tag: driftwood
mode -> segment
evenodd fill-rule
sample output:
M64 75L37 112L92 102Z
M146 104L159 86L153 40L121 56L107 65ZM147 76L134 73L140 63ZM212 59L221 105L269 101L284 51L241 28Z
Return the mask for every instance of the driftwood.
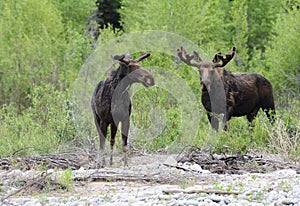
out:
M27 157L18 156L20 157L12 157L0 158L0 169L3 170L10 170L16 168L23 170L39 169L65 169L69 168L74 169L78 169L82 166L87 163L86 158L87 160L87 155L76 153L67 153L67 154L45 155L41 156Z
M191 147L184 150L187 150L178 155L177 161L182 163L189 162L195 163L201 166L202 169L208 170L213 173L224 174L241 174L249 172L252 173L265 173L274 171L282 169L292 169L299 173L300 173L300 165L295 163L287 162L265 158L261 155L257 155L243 154L238 153L234 155L230 155L222 154L221 155L213 154L208 150L203 149L195 147Z
M73 179L75 181L105 181L109 182L122 181L128 181L133 182L137 181L144 182L158 183L165 184L172 184L179 183L184 181L188 181L186 177L180 177L174 173L159 172L143 171L134 171L130 168L126 169L125 168L121 169L104 168L100 169L96 169L92 171L94 172L88 173L82 173L82 175L79 174L74 176Z
M270 172L282 169L292 169L299 173L300 173L300 167L299 163L295 163L265 158L261 155L253 154L238 154L233 155L219 154L221 155L213 154L208 150L202 149L195 147L190 147L185 149L177 156L176 161L179 163L195 163L201 166L202 169L207 170L213 173L224 174L224 173L231 174L240 174L248 172L255 173L263 173ZM69 168L73 170L82 167L89 169L95 168L92 161L87 153L68 153L64 154L48 155L30 157L12 157L0 158L0 170L6 170L19 169L23 170L40 169L42 170L47 169L65 169ZM137 179L144 181L150 181L159 182L157 174L131 174L127 176L121 172L116 175L111 169L109 170L99 172L90 178L97 180L105 180L105 179L134 181ZM180 164L176 164L172 167L186 171L190 170L180 166ZM162 180L162 182L167 182L166 180Z

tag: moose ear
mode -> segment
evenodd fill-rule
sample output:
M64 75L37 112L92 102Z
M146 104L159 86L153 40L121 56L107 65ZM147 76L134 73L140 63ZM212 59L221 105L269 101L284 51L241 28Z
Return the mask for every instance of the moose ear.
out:
M116 55L112 57L114 61L122 61L125 57L124 53L123 55Z
M116 55L112 57L115 62L122 64L128 64L129 62L125 60L125 54L121 55Z

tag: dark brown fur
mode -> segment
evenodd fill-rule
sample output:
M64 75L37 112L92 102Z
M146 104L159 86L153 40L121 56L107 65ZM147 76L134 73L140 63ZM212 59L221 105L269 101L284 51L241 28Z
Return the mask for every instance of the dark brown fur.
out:
M117 70L112 71L109 77L105 80L99 82L94 91L91 103L95 123L100 140L100 152L97 159L98 167L102 167L105 166L105 159L104 154L107 129L110 124L111 130L111 135L110 144L111 148L110 161L111 166L113 163L113 150L118 124L121 123L122 141L122 146L124 157L124 163L127 164L127 154L128 149L127 142L128 132L130 125L131 103L130 96L128 92L128 89L131 84L137 82L141 83L146 87L154 85L154 79L151 73L140 66L139 61L150 56L148 53L141 55L138 59L134 60L130 58L125 58L126 55L116 56L114 58L120 65ZM100 162L100 157L102 154L102 162Z
M188 55L182 47L178 54L183 61L189 65L195 66L199 69L201 85L202 85L202 103L204 107L208 112L208 118L213 128L218 130L218 121L212 113L224 113L223 125L223 129L227 130L227 122L233 117L247 116L248 121L252 123L260 108L264 111L272 123L274 117L271 113L275 114L275 109L272 85L266 78L259 74L253 73L235 72L237 73L231 72L223 67L233 58L235 51L235 47L224 58L221 53L216 54L213 61L202 61L196 52L192 55ZM191 60L197 61L192 64ZM221 61L223 62L222 64L218 63ZM212 109L212 101L214 105Z

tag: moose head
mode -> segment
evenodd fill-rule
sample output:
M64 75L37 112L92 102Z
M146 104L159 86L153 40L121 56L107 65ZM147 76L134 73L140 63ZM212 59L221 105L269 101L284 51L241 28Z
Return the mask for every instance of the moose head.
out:
M142 68L139 62L146 58L150 57L150 53L144 53L134 60L133 60L129 54L117 55L113 57L114 61L120 64L120 69L122 73L121 75L123 76L127 76L129 79L130 83L141 83L146 87L152 86L155 84L153 75L148 71L146 69Z
M203 61L196 51L194 51L192 55L187 54L186 50L182 47L178 50L178 55L181 60L187 64L194 67L197 67L199 71L200 75L200 79L202 87L202 90L206 90L210 93L211 85L216 76L220 76L222 71L218 68L223 68L233 57L235 53L236 49L234 46L229 53L224 56L223 56L221 52L217 53L214 57L212 61Z

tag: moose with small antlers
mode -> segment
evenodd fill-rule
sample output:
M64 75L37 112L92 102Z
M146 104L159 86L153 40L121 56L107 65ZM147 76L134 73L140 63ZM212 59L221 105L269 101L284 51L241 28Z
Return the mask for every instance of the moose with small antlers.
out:
M107 129L109 125L111 130L110 145L111 149L110 154L110 165L113 165L113 151L118 124L121 123L122 143L123 156L124 164L127 165L127 154L128 148L127 143L128 133L130 125L131 103L130 97L128 90L131 84L136 83L142 83L145 87L154 86L154 77L150 72L142 68L139 62L144 59L150 56L150 53L146 53L139 56L137 59L133 60L130 54L116 55L112 59L120 65L117 69L112 71L107 79L99 82L96 87L93 94L91 104L94 117L94 121L97 129L100 140L100 153L98 153L97 163L97 167L105 167L105 145L107 133ZM102 156L102 161L100 160Z
M215 55L212 61L204 61L199 57L198 53L194 51L192 55L187 54L186 50L182 47L178 51L179 58L189 66L197 67L199 71L202 90L202 95L201 100L204 107L207 112L208 119L212 127L218 132L219 123L218 118L212 113L220 114L224 114L223 121L223 129L227 131L227 122L233 117L247 116L247 120L251 123L256 116L260 108L264 111L271 122L273 121L275 110L272 85L266 78L261 75L256 73L232 72L225 68L224 67L233 57L236 51L234 46L229 53L224 56L220 52Z

